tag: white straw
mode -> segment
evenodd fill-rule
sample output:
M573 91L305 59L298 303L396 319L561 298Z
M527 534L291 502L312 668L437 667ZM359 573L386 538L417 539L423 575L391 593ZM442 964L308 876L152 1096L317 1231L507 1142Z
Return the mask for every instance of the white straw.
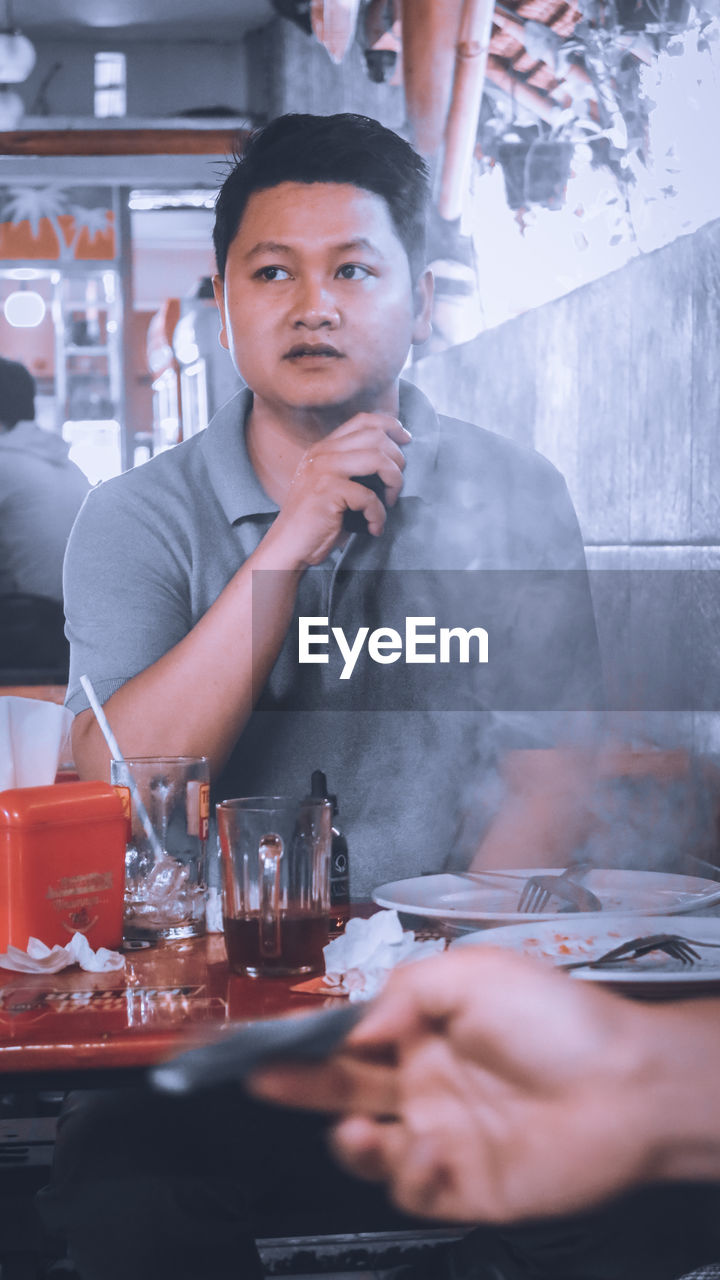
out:
M139 791L137 784L127 764L90 680L87 675L80 675L80 683L87 696L100 728L113 758L123 764L128 785L139 817L156 859L162 859L165 855Z

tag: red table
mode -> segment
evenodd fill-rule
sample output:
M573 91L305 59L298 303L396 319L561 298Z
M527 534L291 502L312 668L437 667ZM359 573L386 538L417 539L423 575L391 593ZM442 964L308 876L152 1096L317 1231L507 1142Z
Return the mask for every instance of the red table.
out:
M126 952L126 971L91 975L75 968L53 975L26 975L0 970L0 1093L18 1093L24 1101L45 1090L112 1088L117 1085L142 1084L146 1068L192 1045L218 1036L232 1023L322 1008L323 996L291 991L303 979L251 978L230 974L222 935L211 935L200 939L168 943ZM286 1264L295 1250L312 1267L311 1259L362 1257L369 1267L421 1255L430 1242L443 1243L456 1237L456 1230L431 1228L426 1232L366 1232L326 1236L326 1226L309 1223L309 1236L294 1218L291 1238L283 1228L279 1240L264 1240L265 1256L272 1256L273 1246ZM34 1152L36 1165L49 1164L56 1119L33 1114L31 1118L11 1118L9 1140L17 1167L17 1143ZM351 914L369 915L377 909L373 904L355 904ZM37 1222L32 1218L32 1247L37 1247Z
M2 1089L83 1087L128 1082L138 1071L189 1046L217 1036L227 1024L322 1008L322 997L290 990L302 979L254 979L229 973L223 937L213 934L204 938L160 944L127 953L125 971L98 974L86 973L75 968L52 975L27 975L0 970L0 1085Z

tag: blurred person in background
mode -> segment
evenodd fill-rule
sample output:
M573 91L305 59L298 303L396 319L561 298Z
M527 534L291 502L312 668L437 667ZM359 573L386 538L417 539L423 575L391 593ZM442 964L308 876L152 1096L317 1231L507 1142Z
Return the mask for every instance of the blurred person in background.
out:
M6 671L27 673L34 671L61 682L67 679L69 647L64 635L62 600L62 565L69 532L90 486L84 474L68 457L69 446L57 434L41 429L35 421L35 380L24 365L0 357L0 668Z
M0 593L4 596L11 593L39 596L62 602L62 567L67 539L79 509L90 487L86 477L68 457L69 447L58 434L41 429L35 421L35 380L23 364L0 357Z

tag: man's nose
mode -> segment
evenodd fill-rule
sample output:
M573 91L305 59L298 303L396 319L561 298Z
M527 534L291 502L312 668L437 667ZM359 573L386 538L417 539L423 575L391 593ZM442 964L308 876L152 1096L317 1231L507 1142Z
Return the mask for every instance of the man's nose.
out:
M335 328L339 321L339 313L333 291L323 282L308 279L302 283L294 301L291 316L291 322L294 327L306 327L310 329L325 327Z

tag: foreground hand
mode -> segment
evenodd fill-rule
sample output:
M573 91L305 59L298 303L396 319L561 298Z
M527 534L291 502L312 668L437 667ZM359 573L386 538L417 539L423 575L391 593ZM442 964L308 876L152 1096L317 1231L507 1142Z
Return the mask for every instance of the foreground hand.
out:
M252 1092L266 1099L343 1115L332 1138L340 1162L357 1175L386 1182L393 1199L404 1211L448 1220L504 1222L571 1211L599 1200L648 1175L650 1117L645 1103L653 1089L653 1053L645 1043L644 1009L513 954L483 947L465 949L399 969L341 1051L324 1066L275 1068L258 1073L251 1081Z
M298 467L272 531L273 542L290 547L293 561L302 567L323 562L341 535L345 510L364 513L371 534L379 537L384 527L387 511L375 493L349 477L379 475L385 485L387 506L394 506L402 486L405 461L401 446L408 443L412 436L398 420L387 414L377 412L357 414L307 451Z

